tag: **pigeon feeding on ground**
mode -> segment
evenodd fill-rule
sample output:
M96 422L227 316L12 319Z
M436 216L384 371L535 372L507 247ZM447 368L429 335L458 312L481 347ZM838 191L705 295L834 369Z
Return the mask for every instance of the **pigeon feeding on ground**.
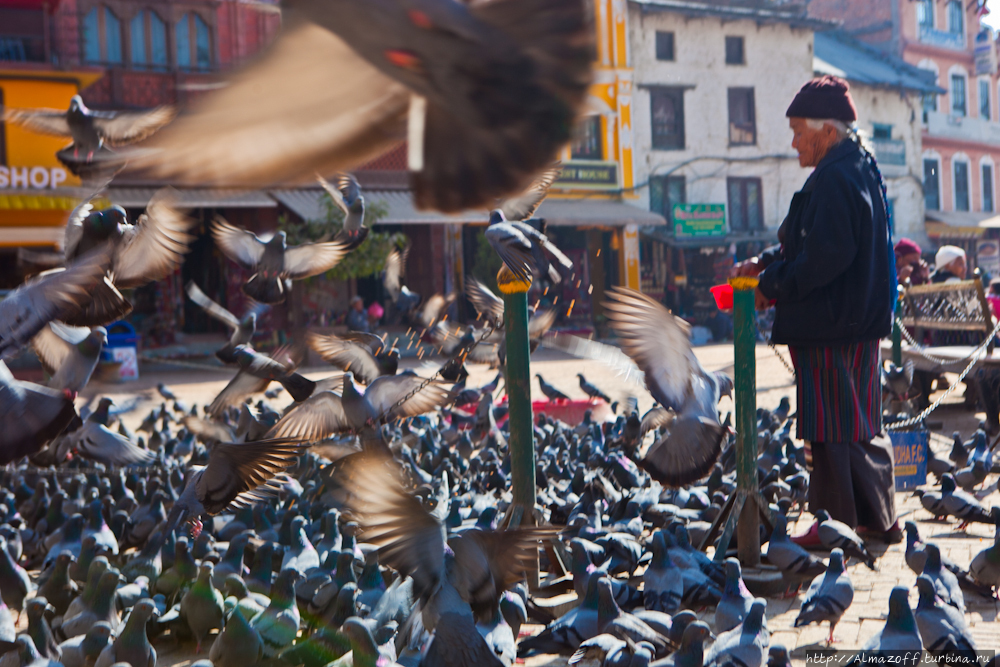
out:
M286 246L286 232L278 231L265 241L253 233L232 225L220 217L216 217L212 227L213 237L221 250L233 261L253 274L242 287L244 293L259 302L271 305L283 303L291 288L292 280L299 280L324 273L336 266L347 252L345 244L335 241L323 241L295 246Z
M317 180L337 207L344 215L342 229L333 240L344 244L348 252L358 247L367 237L369 229L363 225L365 214L365 200L361 194L360 187L355 177L349 174L338 174L335 186L318 175Z
M645 374L646 387L659 404L676 412L669 435L653 444L639 463L654 479L671 486L683 486L701 478L709 472L719 457L728 430L719 422L718 404L722 396L732 394L732 380L723 373L705 371L691 349L688 325L651 298L634 290L616 287L609 294L610 299L605 305L609 324L618 336L622 349Z
M534 175L552 163L569 138L590 84L592 28L581 0L504 0L498 4L467 5L449 0L430 0L417 7L397 1L379 4L334 4L312 0L290 9L277 40L251 65L229 77L226 86L201 98L191 111L150 141L136 163L155 177L191 184L255 187L269 184L310 181L316 174L350 168L376 157L407 137L411 180L417 206L451 212L483 206L526 187Z

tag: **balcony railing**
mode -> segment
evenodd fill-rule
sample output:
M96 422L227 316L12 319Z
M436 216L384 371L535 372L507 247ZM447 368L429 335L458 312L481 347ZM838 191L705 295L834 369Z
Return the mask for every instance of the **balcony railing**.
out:
M905 142L902 140L884 139L871 139L871 146L880 165L901 166L906 166L906 155Z
M978 118L952 115L948 113L928 111L927 116L927 130L929 135L933 137L942 137L977 143L985 143L1000 146L1000 124Z
M965 50L966 46L964 34L948 31L940 30L927 26L920 26L919 33L919 41L926 44L943 48L954 50Z

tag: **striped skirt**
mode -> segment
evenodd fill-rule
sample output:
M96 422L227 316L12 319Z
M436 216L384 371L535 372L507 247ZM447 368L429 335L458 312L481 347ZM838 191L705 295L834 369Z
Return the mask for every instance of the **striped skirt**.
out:
M867 442L881 431L881 390L879 340L833 347L789 347L796 371L797 385L797 434L799 439L815 442L834 443Z

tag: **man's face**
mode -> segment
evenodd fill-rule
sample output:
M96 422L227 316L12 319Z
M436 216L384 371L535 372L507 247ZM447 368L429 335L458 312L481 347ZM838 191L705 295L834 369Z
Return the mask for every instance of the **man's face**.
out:
M821 129L814 129L809 126L805 118L789 118L789 125L793 132L792 146L798 153L799 162L801 167L816 167L836 141L836 131L828 125L824 125Z
M901 255L897 261L897 264L901 266L906 266L916 264L920 259L920 253L908 253L910 254Z
M954 260L945 266L945 269L960 279L965 279L967 268L965 258L959 257Z

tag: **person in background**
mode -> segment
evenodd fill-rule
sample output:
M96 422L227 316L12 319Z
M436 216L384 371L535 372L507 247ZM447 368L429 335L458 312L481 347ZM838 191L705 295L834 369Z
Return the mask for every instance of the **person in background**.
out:
M892 445L882 426L880 340L891 333L897 279L884 183L874 159L856 133L857 111L845 80L827 75L805 83L786 112L801 166L814 168L801 190L793 196L788 214L777 233L781 245L734 267L734 276L760 276L756 299L759 309L775 303L773 341L788 345L797 374L797 436L807 442L806 460L812 472L809 494L809 511L827 510L831 516L868 536L894 543L902 540L894 504L895 489ZM806 534L792 538L802 545L819 545L817 522Z
M939 248L935 256L935 270L931 277L931 283L955 282L965 280L967 268L965 251L957 246L947 245Z
M364 302L361 296L356 295L351 298L348 313L346 319L346 324L351 331L355 331L367 333L370 332L370 328L368 314L364 307Z
M371 304L367 310L369 325L372 330L377 328L384 314L384 308L376 301Z
M911 285L922 285L930 282L930 266L921 258L922 250L917 243L907 238L898 240L894 248L898 279L901 284L907 282Z
M1000 278L991 280L989 287L989 290L986 295L987 299L991 306L991 310L994 317L1000 319Z

